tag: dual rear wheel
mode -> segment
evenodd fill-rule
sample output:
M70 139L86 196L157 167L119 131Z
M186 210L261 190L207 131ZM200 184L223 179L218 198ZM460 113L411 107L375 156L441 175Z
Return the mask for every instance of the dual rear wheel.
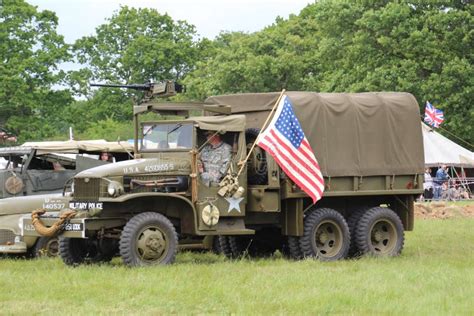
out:
M334 261L350 256L368 255L373 256L396 256L401 253L404 243L404 229L401 220L393 210L383 207L365 208L356 209L349 217L347 221L337 211L328 208L314 209L307 212L304 219L304 226L303 237L287 236L289 256L294 259L300 259L306 257L310 257L325 261Z

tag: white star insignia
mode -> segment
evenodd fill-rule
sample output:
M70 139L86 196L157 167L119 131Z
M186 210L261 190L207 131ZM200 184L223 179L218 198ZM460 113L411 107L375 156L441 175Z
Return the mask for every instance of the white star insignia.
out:
M239 198L235 199L237 198L230 197L232 198L225 198L229 204L228 213L229 213L234 209L236 209L239 213L241 212L240 207L240 203L243 199L243 197Z

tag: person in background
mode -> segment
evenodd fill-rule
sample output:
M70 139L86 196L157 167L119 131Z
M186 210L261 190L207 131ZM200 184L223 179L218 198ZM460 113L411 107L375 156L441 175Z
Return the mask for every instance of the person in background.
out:
M425 200L429 200L433 199L433 180L431 174L431 170L430 168L426 168L425 170L424 177L424 181L423 185L424 189L423 199Z
M437 170L436 174L434 182L433 180L434 186L434 198L435 200L439 200L441 198L442 194L442 187L444 183L446 183L449 177L447 173L447 165L443 165Z
M109 162L113 162L113 157L110 153L106 152L102 152L100 156L100 160Z

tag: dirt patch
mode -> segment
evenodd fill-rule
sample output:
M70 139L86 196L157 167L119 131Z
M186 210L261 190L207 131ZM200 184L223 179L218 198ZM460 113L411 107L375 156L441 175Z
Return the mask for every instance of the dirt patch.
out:
M415 203L415 217L420 219L446 219L456 217L474 217L474 205L465 205L461 206L455 205L448 205L446 202L438 201L437 202L425 203Z

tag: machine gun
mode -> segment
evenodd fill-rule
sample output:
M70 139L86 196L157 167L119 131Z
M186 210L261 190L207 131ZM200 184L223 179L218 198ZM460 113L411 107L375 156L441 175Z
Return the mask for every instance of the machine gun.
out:
M183 86L173 81L166 81L154 83L151 82L143 84L132 84L128 85L114 84L105 84L91 83L90 86L93 87L106 87L123 88L137 90L145 92L144 100L148 100L154 97L158 97L163 98L173 96L183 91Z

